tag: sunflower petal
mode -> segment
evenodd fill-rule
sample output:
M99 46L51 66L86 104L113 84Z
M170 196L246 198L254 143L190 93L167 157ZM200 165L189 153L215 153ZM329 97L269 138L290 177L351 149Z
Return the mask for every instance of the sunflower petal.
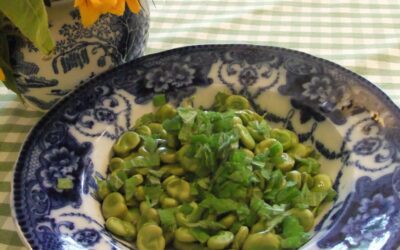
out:
M109 12L116 15L120 16L123 15L123 14L125 10L125 0L118 0L117 4L112 8L111 8L107 11Z
M80 14L82 23L84 27L88 27L95 23L100 16L101 15L101 11L97 9L92 6L86 1L80 1L81 3L77 6L79 9ZM78 1L74 2L77 3Z
M119 0L85 0L91 3L89 4L94 8L98 10L102 13L108 12L110 9L117 5L118 1Z
M130 10L134 13L139 13L141 9L141 4L140 6L139 0L126 0L126 2Z
M5 75L2 69L0 67L0 81L4 81L5 79Z

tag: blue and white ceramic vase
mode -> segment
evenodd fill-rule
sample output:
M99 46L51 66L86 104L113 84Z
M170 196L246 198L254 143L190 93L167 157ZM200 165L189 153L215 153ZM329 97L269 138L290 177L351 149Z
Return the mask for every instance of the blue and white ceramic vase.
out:
M141 0L142 8L140 14L134 14L127 8L123 16L117 16L109 14L102 15L96 23L88 28L84 28L81 23L79 11L73 7L73 0L54 0L47 8L50 29L56 44L54 51L51 55L47 56L41 53L32 43L21 37L10 37L9 42L11 63L13 68L19 90L28 105L38 110L48 110L62 97L68 93L78 85L101 73L138 57L143 54L148 35L149 21L149 8L146 0Z

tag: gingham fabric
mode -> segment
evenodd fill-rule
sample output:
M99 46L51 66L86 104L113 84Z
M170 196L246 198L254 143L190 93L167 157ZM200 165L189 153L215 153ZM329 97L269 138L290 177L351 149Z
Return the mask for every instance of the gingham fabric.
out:
M151 26L147 54L186 45L218 43L244 43L279 46L299 50L330 60L348 68L370 80L380 87L398 104L400 103L400 1L386 0L361 0L353 1L337 0L333 1L311 0L297 1L293 0L155 0L155 6L151 5ZM0 86L0 249L26 249L16 233L16 228L11 216L10 201L10 193L13 167L18 155L19 148L33 125L40 119L42 113L27 109L12 92Z

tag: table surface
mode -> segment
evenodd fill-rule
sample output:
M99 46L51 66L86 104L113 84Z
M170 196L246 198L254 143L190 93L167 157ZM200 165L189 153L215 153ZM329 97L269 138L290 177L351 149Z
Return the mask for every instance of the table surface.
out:
M330 60L350 69L363 76L383 89L396 103L400 105L400 2L388 0L381 1L371 0L348 1L344 0L331 1L325 0L223 0L155 0L156 6L151 6L151 25L147 51L148 54L181 46L197 44L224 43L246 43L284 47L301 51ZM29 131L43 114L39 112L30 110L20 103L15 95L0 85L0 249L26 249L16 232L16 227L11 216L10 199L12 172L19 150Z

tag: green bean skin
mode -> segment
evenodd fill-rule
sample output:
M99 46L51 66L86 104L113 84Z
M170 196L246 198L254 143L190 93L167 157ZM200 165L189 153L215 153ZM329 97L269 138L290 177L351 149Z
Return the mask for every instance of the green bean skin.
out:
M171 175L180 176L184 175L185 171L183 167L177 164L170 164L168 165L164 165L164 166L160 168L160 171Z
M103 216L107 219L111 217L115 217L122 218L124 217L128 210L127 206L126 206L124 198L121 194L117 192L113 192L106 196L102 204L102 212Z
M186 155L186 154L190 147L190 145L186 144L177 152L177 156L178 160L185 170L192 172L195 172L198 167L198 166L194 159L188 158Z
M231 95L226 99L226 103L225 103L227 108L230 109L238 110L247 109L251 106L250 105L247 99L241 96L235 95Z
M192 243L197 241L190 233L188 228L184 227L179 227L175 232L175 236L176 240L180 241L181 242L188 243Z
M307 173L303 172L302 174L301 172L302 178L302 186L307 185L307 186L310 190L314 185L314 180L312 176L311 178L311 175Z
M302 209L294 208L290 210L291 215L295 216L303 227L305 231L310 231L314 225L314 214L308 209Z
M167 119L173 118L176 114L177 112L175 108L170 104L166 103L168 104L165 104L158 109L156 113L157 120L158 120L161 122Z
M217 234L213 236L208 239L207 244L208 248L212 249L213 250L220 250L224 249L231 244L234 238L234 236L232 232L228 231L221 231Z
M322 174L318 174L313 177L313 185L314 183L312 190L318 192L322 192L330 190L332 187L332 182L328 175Z
M129 209L125 215L123 219L125 221L130 222L135 225L137 224L141 216L139 210L140 209L134 208L129 208Z
M142 215L146 220L147 221L152 221L158 224L160 221L160 219L157 210L153 208L148 208L144 210L140 209ZM141 204L142 205L143 201Z
M295 144L287 153L293 157L297 157L304 158L310 156L310 155L313 151L313 148L310 146L299 143L297 144Z
M160 227L156 225L151 223L147 223L142 226L138 232L137 239L136 243L139 250L163 250L165 247L165 240L163 236L163 232L161 228Z
M167 134L168 134L166 130L163 128L162 124L158 123L151 123L147 125L150 128L152 135L155 134L159 135L160 137L165 139L166 137L167 139Z
M175 239L173 243L173 247L178 250L205 250L207 249L200 244L196 243L191 243L181 242Z
M167 134L166 138L167 144L168 147L172 149L177 149L180 145L180 144L179 140L177 136L172 134Z
M185 215L183 213L179 212L178 211L175 215L178 226L184 226L189 222Z
M143 201L145 199L145 195L143 186L137 186L134 193L134 197L139 201Z
M117 156L126 156L127 154L138 146L140 142L140 138L138 134L135 132L131 131L127 131L120 137L114 145L113 150Z
M111 159L109 166L109 170L112 172L116 170L121 169L125 166L124 165L125 160L121 158L117 157L115 157Z
M164 149L160 154L160 158L162 162L168 164L172 164L177 162L177 155L175 151L167 149Z
M163 208L170 208L177 207L179 204L179 202L175 199L174 198L166 197L161 200L161 204Z
M230 214L229 214L222 218L219 222L220 223L226 227L224 228L230 228L234 223L237 219L236 215L232 213Z
M271 250L277 250L281 249L280 237L275 234L271 233L256 233L254 234L250 234L245 241L243 245L243 250L252 250L256 249Z
M108 184L107 181L103 180L104 181L98 181L98 186L97 195L101 201L104 200L104 199L107 195L111 193L111 191L109 187L108 188Z
M249 234L249 230L248 227L244 226L241 226L235 236L232 244L232 248L235 249L241 249L241 248Z
M139 134L140 135L147 136L151 136L152 132L151 134L151 129L147 126L146 125L142 125L135 129L135 132Z
M284 153L279 156L272 159L272 162L275 163L277 168L285 172L290 171L294 166L295 162L293 158L289 155L286 153Z
M132 240L136 237L136 230L133 224L115 217L109 217L105 223L107 230L111 231L114 234L118 236L123 237L127 239Z
M188 200L190 197L190 187L189 183L184 180L177 178L176 179L169 181L166 185L166 190L169 195L173 198L177 199L182 202L183 201L188 201Z
M239 132L240 140L246 148L251 150L252 149L255 147L255 142L253 138L248 131L247 128L240 124L236 124L235 127L238 131Z
M295 170L291 170L293 171L288 172L286 176L288 181L292 181L296 183L297 188L299 188L300 189L302 185L302 176L300 172Z
M266 224L264 220L261 220L255 224L251 227L251 232L252 234L264 231L266 228Z

